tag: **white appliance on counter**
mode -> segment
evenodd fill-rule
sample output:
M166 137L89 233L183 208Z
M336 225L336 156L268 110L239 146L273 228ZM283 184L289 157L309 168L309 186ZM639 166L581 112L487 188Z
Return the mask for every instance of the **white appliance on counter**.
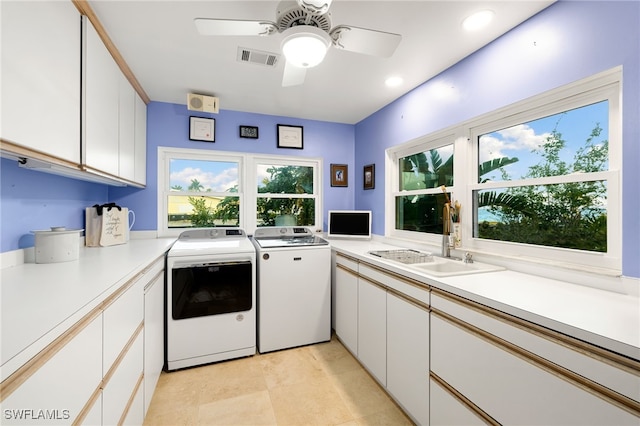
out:
M254 355L256 351L256 251L243 229L235 228L212 228L184 231L167 254L166 334L166 370L172 370L239 357Z
M329 341L331 337L331 250L328 241L314 235L308 228L290 226L257 228L252 239L257 251L258 315L258 351L262 353L320 342Z

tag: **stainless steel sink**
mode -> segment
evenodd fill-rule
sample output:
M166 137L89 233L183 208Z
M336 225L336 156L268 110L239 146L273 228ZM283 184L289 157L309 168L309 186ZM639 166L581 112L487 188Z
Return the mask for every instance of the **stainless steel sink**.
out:
M481 262L465 263L463 261L450 258L437 257L429 253L411 249L396 249L390 250L369 251L368 253L371 255L405 264L410 268L424 273L429 275L442 277L490 272L504 270L505 268Z
M433 258L431 253L421 252L417 250L409 249L395 249L393 250L389 250L369 251L368 253L374 256L399 262L405 264L409 264L424 263L432 261Z

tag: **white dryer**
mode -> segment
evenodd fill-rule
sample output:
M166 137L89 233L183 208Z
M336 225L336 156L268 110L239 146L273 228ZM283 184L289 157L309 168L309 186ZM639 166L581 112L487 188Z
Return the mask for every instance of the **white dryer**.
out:
M184 231L167 254L166 321L166 369L171 370L255 354L256 350L256 253L253 245L241 228L214 228Z
M308 228L290 226L257 228L252 239L257 250L258 316L258 350L261 353L326 341L331 339L331 250L328 241L314 235Z

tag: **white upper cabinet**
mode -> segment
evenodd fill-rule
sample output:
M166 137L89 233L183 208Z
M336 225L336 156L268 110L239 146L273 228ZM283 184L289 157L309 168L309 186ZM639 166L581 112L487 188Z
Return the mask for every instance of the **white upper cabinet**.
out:
M84 36L83 47L84 110L83 137L83 164L93 169L115 176L119 176L119 145L120 97L121 73L115 61L88 19L83 17L83 32Z
M135 134L134 138L135 142L135 152L134 156L135 160L134 172L135 174L134 181L142 185L146 185L146 145L147 123L147 105L137 93L135 95Z
M119 177L129 180L135 180L135 110L136 106L135 101L136 96L135 91L126 78L124 74L120 74L119 83Z
M80 15L71 1L38 2L36 6L31 2L2 2L1 25L2 52L1 71L2 81L1 100L2 104L1 129L2 139L45 154L76 164L80 162L80 47Z

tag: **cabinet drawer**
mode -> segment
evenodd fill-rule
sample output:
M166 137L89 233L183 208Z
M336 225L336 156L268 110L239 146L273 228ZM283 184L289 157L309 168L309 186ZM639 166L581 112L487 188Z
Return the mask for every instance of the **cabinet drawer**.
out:
M143 292L144 280L138 279L133 285L120 295L111 303L106 306L103 314L104 328L104 333L103 337L104 347L103 374L107 374L112 365L143 320L144 314L144 294Z
M638 417L540 366L533 362L486 338L436 315L431 316L431 370L499 423L506 424L519 424L523 423L551 425L596 424L637 425Z
M103 425L112 425L119 424L127 408L129 402L141 386L141 382L143 371L143 334L141 331L127 352L125 352L121 360L115 367L112 374L106 377L103 392Z
M472 426L482 426L486 425L483 419L461 402L444 388L443 386L433 379L430 379L430 386L429 390L430 398L430 405L429 422L430 426L457 426L461 425Z
M68 424L77 418L83 408L89 401L96 390L100 388L102 377L102 370L101 331L102 325L101 316L98 315L67 342L62 341L44 349L54 351L58 349L56 345L63 345L50 359L42 360L44 364L40 366L36 363L29 368L38 369L18 388L2 402L2 424L26 424L24 416L21 421L17 413L33 410L33 415L37 414L37 410L54 410L55 415L54 419L49 419L47 424ZM32 422L37 418L31 418Z
M433 307L436 312L441 311L488 332L497 337L535 354L632 399L640 400L640 373L638 369L639 363L634 367L631 360L621 359L625 364L618 364L615 359L619 356L592 346L580 341L571 341L570 337L539 327L534 324L527 324L516 318L508 318L506 314L471 303L455 296L444 293L440 294L434 290L431 298Z
M336 264L348 269L356 273L358 272L358 264L357 260L344 256L345 255L336 254L335 259Z
M399 276L391 272L383 270L374 266L360 262L358 271L360 275L372 281L397 291L407 296L423 303L429 306L429 288L424 284L414 281L409 278Z

